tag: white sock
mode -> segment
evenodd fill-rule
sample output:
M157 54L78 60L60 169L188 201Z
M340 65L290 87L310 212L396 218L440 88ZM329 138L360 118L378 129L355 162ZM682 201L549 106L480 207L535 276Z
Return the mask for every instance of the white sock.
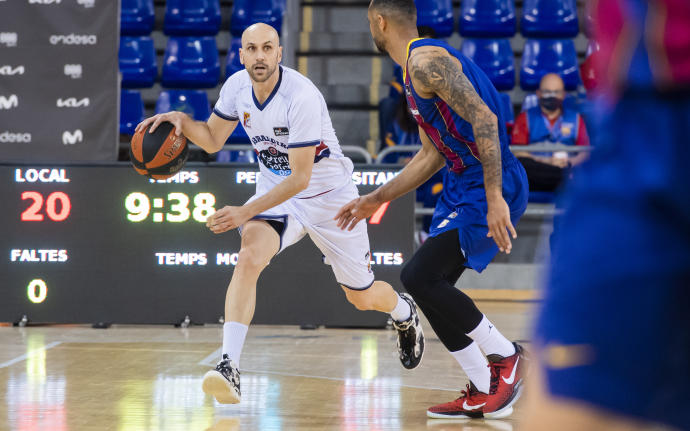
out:
M488 394L490 385L490 372L487 360L476 342L472 342L469 346L461 350L450 353L460 365L468 376L470 380L480 392Z
M498 331L485 315L477 327L467 334L471 338L476 342L486 355L495 354L505 357L515 354L515 349L513 344Z
M227 354L232 361L239 367L241 353L245 339L248 330L248 326L237 322L225 322L223 326L223 337L222 354Z
M402 322L408 319L411 315L411 309L409 303L403 299L400 295L397 295L398 299L397 304L390 314L393 319L398 322Z

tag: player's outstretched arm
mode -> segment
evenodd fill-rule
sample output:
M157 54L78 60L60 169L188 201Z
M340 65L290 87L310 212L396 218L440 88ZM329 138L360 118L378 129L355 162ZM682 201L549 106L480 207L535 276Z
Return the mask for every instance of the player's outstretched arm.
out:
M183 112L173 111L166 113L158 114L143 121L137 125L135 131L138 132L152 124L149 131L152 132L163 122L169 122L173 124L175 128L175 134L178 136L182 134L205 151L210 154L220 151L227 140L237 126L238 121L228 121L212 113L207 123L196 121Z
M221 233L239 227L257 215L282 203L308 187L311 177L314 162L316 146L292 148L288 149L288 157L291 170L291 174L267 193L255 200L240 207L227 206L221 209L208 218L207 225L214 233Z
M420 127L419 132L422 143L422 148L396 177L386 184L369 194L356 199L341 208L335 218L338 222L338 226L342 229L352 230L359 221L368 218L384 203L396 199L421 185L434 175L445 163L444 158L435 148L424 131Z
M497 117L482 100L469 80L462 71L462 67L458 59L449 55L446 50L434 47L415 51L409 61L408 73L410 73L413 84L420 92L439 96L459 115L472 125L475 142L478 148L484 175L484 182L488 207L487 222L489 229L488 236L493 238L501 251L509 253L512 247L509 230L514 239L517 235L511 221L509 208L502 195L502 168Z

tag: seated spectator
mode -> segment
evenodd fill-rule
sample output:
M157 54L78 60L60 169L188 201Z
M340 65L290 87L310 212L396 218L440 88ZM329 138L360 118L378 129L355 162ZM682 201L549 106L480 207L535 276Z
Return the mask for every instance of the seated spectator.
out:
M394 109L391 121L386 125L386 129L382 131L384 136L379 149L379 152L386 148L398 145L422 145L419 136L418 125L409 112L406 98L403 97L398 100ZM414 152L406 153L398 152L385 155L381 163L389 163L406 164L413 156Z
M583 119L577 111L563 106L565 95L564 83L558 74L547 74L542 78L537 94L539 105L518 114L512 133L512 145L547 144L577 145L584 146L589 145L589 139ZM573 153L557 152L551 153L520 152L516 150L515 154L522 163L526 170L531 191L555 191L569 172L570 168L583 162L588 156L587 152Z
M386 148L397 145L422 145L419 135L418 125L410 113L408 107L406 99L403 97L398 101L392 121L385 132L385 138L381 145L380 151ZM445 168L434 174L429 180L416 189L416 201L421 204L424 208L434 208L443 188L443 179ZM406 164L414 157L414 152L389 153L382 161L384 163ZM430 227L432 216L424 216L422 222L422 230L416 233L417 242L420 244L426 240Z

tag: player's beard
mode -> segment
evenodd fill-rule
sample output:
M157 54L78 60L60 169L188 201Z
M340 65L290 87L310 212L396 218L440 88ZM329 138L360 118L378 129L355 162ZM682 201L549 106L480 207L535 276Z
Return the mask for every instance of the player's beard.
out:
M267 81L275 72L277 68L277 64L271 69L268 64L264 63L260 64L266 67L265 72L262 77L257 77L254 71L255 64L252 68L247 70L250 75L251 79L255 82L259 82L259 83Z
M384 54L388 54L388 51L387 51L384 43L385 42L379 39L374 36L373 39L374 43L376 47L380 52Z

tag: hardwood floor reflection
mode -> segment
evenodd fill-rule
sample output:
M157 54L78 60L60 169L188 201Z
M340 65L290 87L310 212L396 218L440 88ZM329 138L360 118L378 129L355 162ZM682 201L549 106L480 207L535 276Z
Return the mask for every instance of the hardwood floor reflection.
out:
M519 402L514 416L507 420L444 421L427 419L424 412L428 406L456 398L466 382L466 377L429 328L425 325L428 342L424 359L419 369L408 371L400 366L397 356L394 331L383 330L321 329L306 331L293 327L258 326L250 328L241 363L242 404L221 406L201 391L201 376L218 360L221 335L221 326L182 329L160 326L118 326L105 330L82 327L56 327L0 328L0 430L115 430L119 431L190 430L236 431L261 430L340 430L344 431L395 430L514 430L520 415ZM486 302L480 306L507 337L523 340L527 337L531 304Z

